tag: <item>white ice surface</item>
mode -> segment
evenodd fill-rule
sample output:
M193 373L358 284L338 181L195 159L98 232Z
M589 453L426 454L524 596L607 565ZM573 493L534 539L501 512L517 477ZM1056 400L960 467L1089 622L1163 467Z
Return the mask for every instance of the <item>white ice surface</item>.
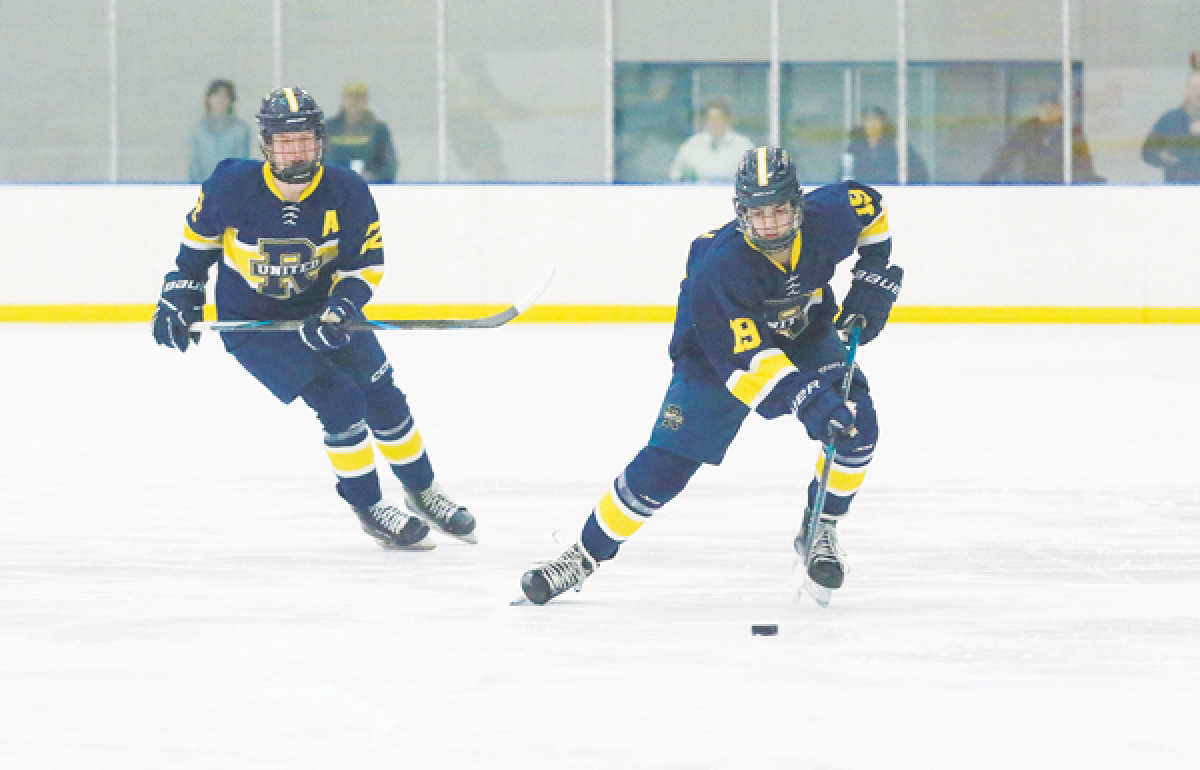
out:
M829 610L792 598L791 547L816 449L792 419L748 421L723 467L702 469L688 489L584 586L545 607L510 607L522 571L571 542L597 498L646 439L667 379L667 326L512 326L493 331L388 333L383 337L442 481L480 519L477 547L444 539L432 553L390 553L373 545L335 494L317 423L302 403L283 408L211 339L185 356L154 346L144 326L0 325L0 768L606 768L806 768L827 770L1200 767L1200 521L1198 468L1200 326L893 326L861 355L881 413L881 449L841 536L852 570ZM779 623L775 638L751 637L754 623Z

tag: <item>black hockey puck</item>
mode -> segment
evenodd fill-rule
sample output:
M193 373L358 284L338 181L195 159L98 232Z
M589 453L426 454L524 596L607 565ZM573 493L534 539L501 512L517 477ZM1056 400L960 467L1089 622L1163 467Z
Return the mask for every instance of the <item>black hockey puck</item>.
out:
M773 636L778 634L778 625L774 624L763 624L761 625L751 625L752 636Z

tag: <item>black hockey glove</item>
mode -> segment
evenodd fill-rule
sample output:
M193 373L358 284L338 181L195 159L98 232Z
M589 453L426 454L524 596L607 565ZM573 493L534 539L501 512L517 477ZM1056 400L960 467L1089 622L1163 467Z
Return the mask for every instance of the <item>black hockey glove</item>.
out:
M865 345L877 337L884 327L900 291L904 272L900 266L893 265L885 269L877 270L867 267L858 268L854 272L851 287L843 302L841 312L836 321L838 328L844 331L849 330L854 319L861 318L865 323L859 337L859 344Z
M305 318L299 331L302 341L313 350L320 352L327 352L340 349L349 343L351 334L345 327L346 323L358 316L357 308L349 299L334 297L328 300L319 313Z
M205 300L205 284L191 279L181 271L172 271L165 276L162 290L153 319L153 336L158 344L185 352L191 342L199 344L200 336L199 332L189 332L189 325L202 319Z
M847 432L854 425L855 415L838 393L834 385L818 376L806 384L792 400L791 407L793 414L803 423L810 438L824 443L839 435Z

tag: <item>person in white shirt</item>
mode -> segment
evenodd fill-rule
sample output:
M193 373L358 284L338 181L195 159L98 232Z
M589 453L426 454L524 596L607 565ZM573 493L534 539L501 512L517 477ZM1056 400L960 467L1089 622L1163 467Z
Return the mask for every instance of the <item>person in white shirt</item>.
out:
M713 99L703 107L704 129L686 140L680 147L668 171L669 180L677 182L716 182L731 183L741 158L746 151L756 147L751 140L731 128L732 109L725 100Z

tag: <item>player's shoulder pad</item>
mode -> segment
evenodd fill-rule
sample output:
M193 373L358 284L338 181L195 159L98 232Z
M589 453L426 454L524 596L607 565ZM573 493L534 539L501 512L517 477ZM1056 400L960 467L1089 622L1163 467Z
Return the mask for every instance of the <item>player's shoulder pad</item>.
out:
M263 162L249 159L235 158L226 158L219 162L210 176L203 184L203 189L206 196L211 197L215 194L238 188L249 180L254 184L261 178Z
M744 239L737 227L737 221L733 220L719 228L702 233L693 240L690 249L690 253L693 258L702 255L716 256L727 252L736 247L738 243L744 244Z
M347 168L336 166L323 165L323 171L321 185L334 192L343 201L361 203L364 199L368 200L373 198L369 186L365 179L357 173Z

